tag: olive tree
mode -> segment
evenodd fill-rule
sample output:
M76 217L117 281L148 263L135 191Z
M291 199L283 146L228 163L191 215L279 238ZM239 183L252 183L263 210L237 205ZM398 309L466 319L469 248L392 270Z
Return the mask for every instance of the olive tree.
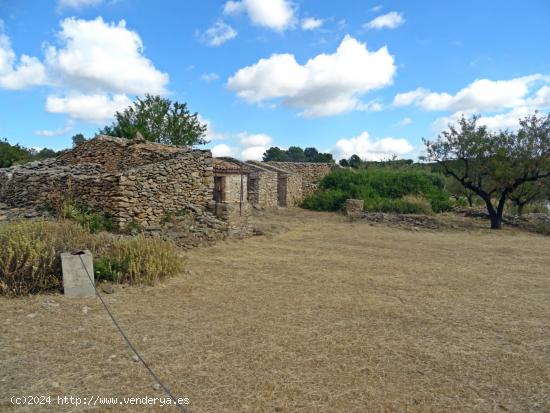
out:
M457 125L449 125L449 129L440 133L434 141L424 140L427 155L423 159L440 164L445 173L453 177L467 189L479 196L485 203L490 217L492 229L500 229L505 205L511 194L525 183L534 182L550 176L550 115L543 117L536 112L519 121L519 128L516 132L507 131L491 132L485 126L477 124L478 116L467 119L462 116Z

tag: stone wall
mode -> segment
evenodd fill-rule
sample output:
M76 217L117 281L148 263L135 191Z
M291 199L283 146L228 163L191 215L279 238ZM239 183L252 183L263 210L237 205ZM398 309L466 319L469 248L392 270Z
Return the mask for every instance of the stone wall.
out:
M212 160L210 151L191 151L181 153L175 158L130 169L119 173L118 192L112 199L114 206L112 214L113 220L123 226L130 220L144 225L148 225L160 222L167 214L176 213L185 205L192 205L202 210L206 209L212 198L213 183Z
M301 204L304 197L303 194L303 181L301 176L297 174L288 174L285 176L286 180L286 204L285 206L289 207L298 206Z
M251 212L251 207L249 203L245 202L241 203L235 202L222 202L218 203L212 203L210 207L215 216L222 220L228 227L228 234L234 236L244 236L251 235L251 229L248 223Z
M100 135L62 154L57 157L57 163L63 165L68 165L87 164L91 163L101 165L105 171L112 172L117 172L136 167L163 161L176 157L183 153L191 152L191 148L168 145L164 145L148 142L142 139L125 139Z
M112 197L116 195L118 191L117 185L118 177L114 174L106 173L101 165L93 164L86 164L74 166L66 166L60 165L54 160L39 161L2 170L0 168L0 201L12 207L53 207L58 203L64 200L75 200L88 206L92 209L113 213Z
M241 179L241 174L222 174L216 173L216 176L222 176L224 181L224 201L227 202L237 202L237 203L241 201L246 202L247 198L247 187L248 179L247 174L242 174L242 182ZM242 186L242 199L241 196L241 184Z
M259 168L270 171L277 174L277 181L276 188L271 184L265 189L273 191L275 189L275 194L277 201L277 205L281 207L290 207L299 205L303 199L302 190L302 180L300 175L279 168L269 163L265 163L257 161L248 161L247 164L254 168Z
M282 162L270 161L265 164L271 165L280 169L300 175L302 180L302 196L305 197L311 194L318 188L318 184L321 179L332 171L336 166L330 163L310 163L288 162Z
M50 206L55 207L54 203L63 200L81 204L91 209L109 213L115 222L122 227L130 220L145 226L160 222L167 213L175 212L184 205L190 204L205 210L212 197L213 180L212 175L211 156L209 151L191 151L182 153L175 158L115 173L106 172L101 165L89 164L69 166L52 163L35 163L0 171L0 201L12 206Z
M176 212L185 205L191 205L202 210L206 209L212 197L213 182L212 159L210 151L193 150L166 145L122 142L127 140L101 136L87 142L55 159L32 163L0 170L0 201L14 207L27 206L45 207L64 199L95 210L109 213L117 224L123 226L130 220L145 226L160 222L166 214Z
M262 168L256 166L252 166L252 170L249 176L248 195L248 199L251 204L256 207L269 209L276 208L278 204L277 199L277 186L278 182L277 177L277 172L272 171Z

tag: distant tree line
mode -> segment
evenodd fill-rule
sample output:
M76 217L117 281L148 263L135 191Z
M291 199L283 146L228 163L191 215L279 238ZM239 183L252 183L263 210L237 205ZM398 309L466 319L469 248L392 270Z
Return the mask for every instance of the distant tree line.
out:
M6 168L16 164L20 164L32 161L42 160L56 156L58 152L46 148L39 150L24 147L18 144L12 145L5 139L0 140L0 168Z
M272 147L265 151L263 155L263 161L296 162L327 163L335 163L332 154L319 152L316 148L310 147L303 149L300 147L292 146L285 150L277 147Z
M344 167L350 167L356 169L366 169L370 167L388 167L397 168L409 166L413 165L414 161L411 159L398 159L394 156L386 160L376 161L368 161L361 159L358 155L354 154L350 158L346 159L341 159L339 162L340 165Z

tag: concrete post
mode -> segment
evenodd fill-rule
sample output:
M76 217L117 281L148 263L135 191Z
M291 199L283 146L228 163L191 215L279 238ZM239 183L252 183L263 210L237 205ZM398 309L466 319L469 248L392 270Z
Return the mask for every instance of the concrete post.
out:
M93 260L90 250L85 250L74 253L61 253L64 294L68 297L91 297L95 296L95 290L90 278L94 281Z

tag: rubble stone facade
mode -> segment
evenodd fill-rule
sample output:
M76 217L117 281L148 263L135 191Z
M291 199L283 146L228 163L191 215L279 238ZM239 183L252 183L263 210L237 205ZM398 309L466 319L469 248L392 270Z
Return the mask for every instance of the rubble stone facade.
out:
M145 228L156 226L169 216L190 213L196 217L197 230L192 236L212 238L216 234L222 235L227 229L225 224L207 210L212 199L213 183L212 153L207 150L192 150L188 148L148 143L141 141L99 136L56 158L0 170L0 201L13 207L30 206L37 208L51 206L61 198L90 209L108 213L116 224L122 229L132 222Z
M264 168L254 164L250 164L251 172L249 176L247 192L248 192L248 198L250 203L257 208L264 209L270 209L277 208L278 204L277 194L278 176L277 172Z
M305 197L311 194L318 188L318 184L320 180L331 172L336 166L331 163L317 163L295 162L283 162L269 161L265 163L280 169L299 175L301 177L302 187L302 196Z
M270 163L266 163L255 161L248 161L247 163L253 167L259 167L277 174L277 183L276 187L277 205L280 207L291 207L298 206L301 202L303 198L302 191L302 179L300 175L280 168ZM274 190L272 183L270 186L264 185L267 190Z

